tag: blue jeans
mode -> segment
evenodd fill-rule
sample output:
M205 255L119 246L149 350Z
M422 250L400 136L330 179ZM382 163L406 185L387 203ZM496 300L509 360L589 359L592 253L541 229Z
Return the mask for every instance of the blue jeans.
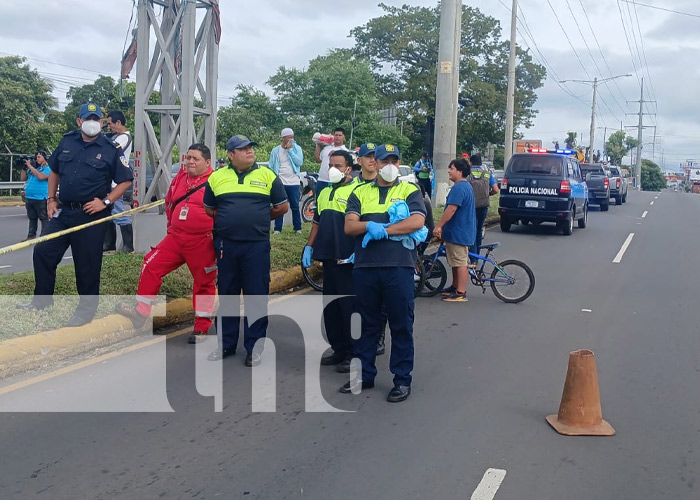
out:
M283 185L286 192L290 207L294 230L297 231L301 230L302 226L301 217L299 209L300 193L300 185ZM283 227L283 222L284 216L281 216L274 220L274 231L281 231Z
M477 254L480 252L478 250L482 243L482 230L485 220L487 216L489 207L475 208L476 214L476 234L475 245L470 246L469 252Z

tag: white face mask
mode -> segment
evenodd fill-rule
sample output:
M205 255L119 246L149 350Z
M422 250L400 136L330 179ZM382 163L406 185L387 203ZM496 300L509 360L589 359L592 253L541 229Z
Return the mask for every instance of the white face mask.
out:
M98 135L101 131L101 125L99 121L89 120L84 120L81 125L81 130L86 136L90 137L94 137Z
M344 179L345 175L345 174L335 167L331 167L329 170L328 174L330 183L334 184L340 182Z
M393 183L398 177L399 175L399 170L397 166L391 163L384 166L379 170L379 174L385 182Z

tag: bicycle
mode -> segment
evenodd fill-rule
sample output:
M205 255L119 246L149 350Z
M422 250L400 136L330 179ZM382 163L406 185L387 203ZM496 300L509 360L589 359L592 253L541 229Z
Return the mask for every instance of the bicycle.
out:
M486 292L486 285L488 282L495 296L506 303L518 303L524 301L532 294L535 284L535 279L532 270L521 261L510 259L499 263L490 257L491 252L500 246L499 242L480 246L479 251L486 248L486 253L482 255L469 252L470 259L476 259L479 263L469 267L469 273L472 284L482 288L482 293ZM425 274L424 286L417 296L430 297L437 295L444 289L447 279L447 269L438 258L446 256L446 247L442 242L435 253L427 255L420 255L418 259L421 263ZM487 276L487 270L492 268L490 276Z
M323 292L323 280L322 276L323 264L321 261L315 261L310 268L306 268L301 262L301 267L302 275L306 283L316 291ZM426 276L420 259L417 259L414 271L414 297L418 295L425 285L425 280Z

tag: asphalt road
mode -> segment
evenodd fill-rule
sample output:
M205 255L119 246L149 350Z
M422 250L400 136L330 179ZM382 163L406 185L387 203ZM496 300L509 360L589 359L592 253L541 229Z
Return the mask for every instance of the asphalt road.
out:
M391 386L387 355L380 359L377 386L358 395L341 395L335 391L348 377L320 366L323 393L328 403L351 413L305 413L303 337L292 319L272 317L268 334L275 343L278 363L275 413L251 412L251 370L243 367L241 354L223 361L222 412L215 412L216 398L199 396L195 387L195 350L181 336L131 347L59 373L0 387L0 498L89 498L420 499L693 499L700 497L700 337L697 302L698 196L665 192L656 199L653 193L630 193L627 205L589 214L589 227L566 237L555 233L553 226L516 227L508 234L489 230L486 241L502 241L497 258L519 258L531 266L538 281L533 295L522 304L509 305L471 288L468 304L444 304L438 299L418 299L415 324L416 356L413 393L407 402L391 405L384 400ZM614 437L566 437L553 432L544 417L558 410L570 350L587 347L596 353L604 418L618 431ZM280 301L277 305L299 314L296 297ZM201 355L214 346L212 336L196 350ZM630 233L635 233L624 254L619 254ZM312 309L300 307L308 318Z

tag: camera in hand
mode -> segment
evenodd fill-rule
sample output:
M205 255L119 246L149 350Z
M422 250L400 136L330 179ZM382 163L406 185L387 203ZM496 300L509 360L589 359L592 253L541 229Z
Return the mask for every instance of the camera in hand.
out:
M18 157L21 162L22 162L23 168L27 169L28 168L26 165L25 161L29 161L33 166L36 166L35 162L35 158L34 155L22 155Z

